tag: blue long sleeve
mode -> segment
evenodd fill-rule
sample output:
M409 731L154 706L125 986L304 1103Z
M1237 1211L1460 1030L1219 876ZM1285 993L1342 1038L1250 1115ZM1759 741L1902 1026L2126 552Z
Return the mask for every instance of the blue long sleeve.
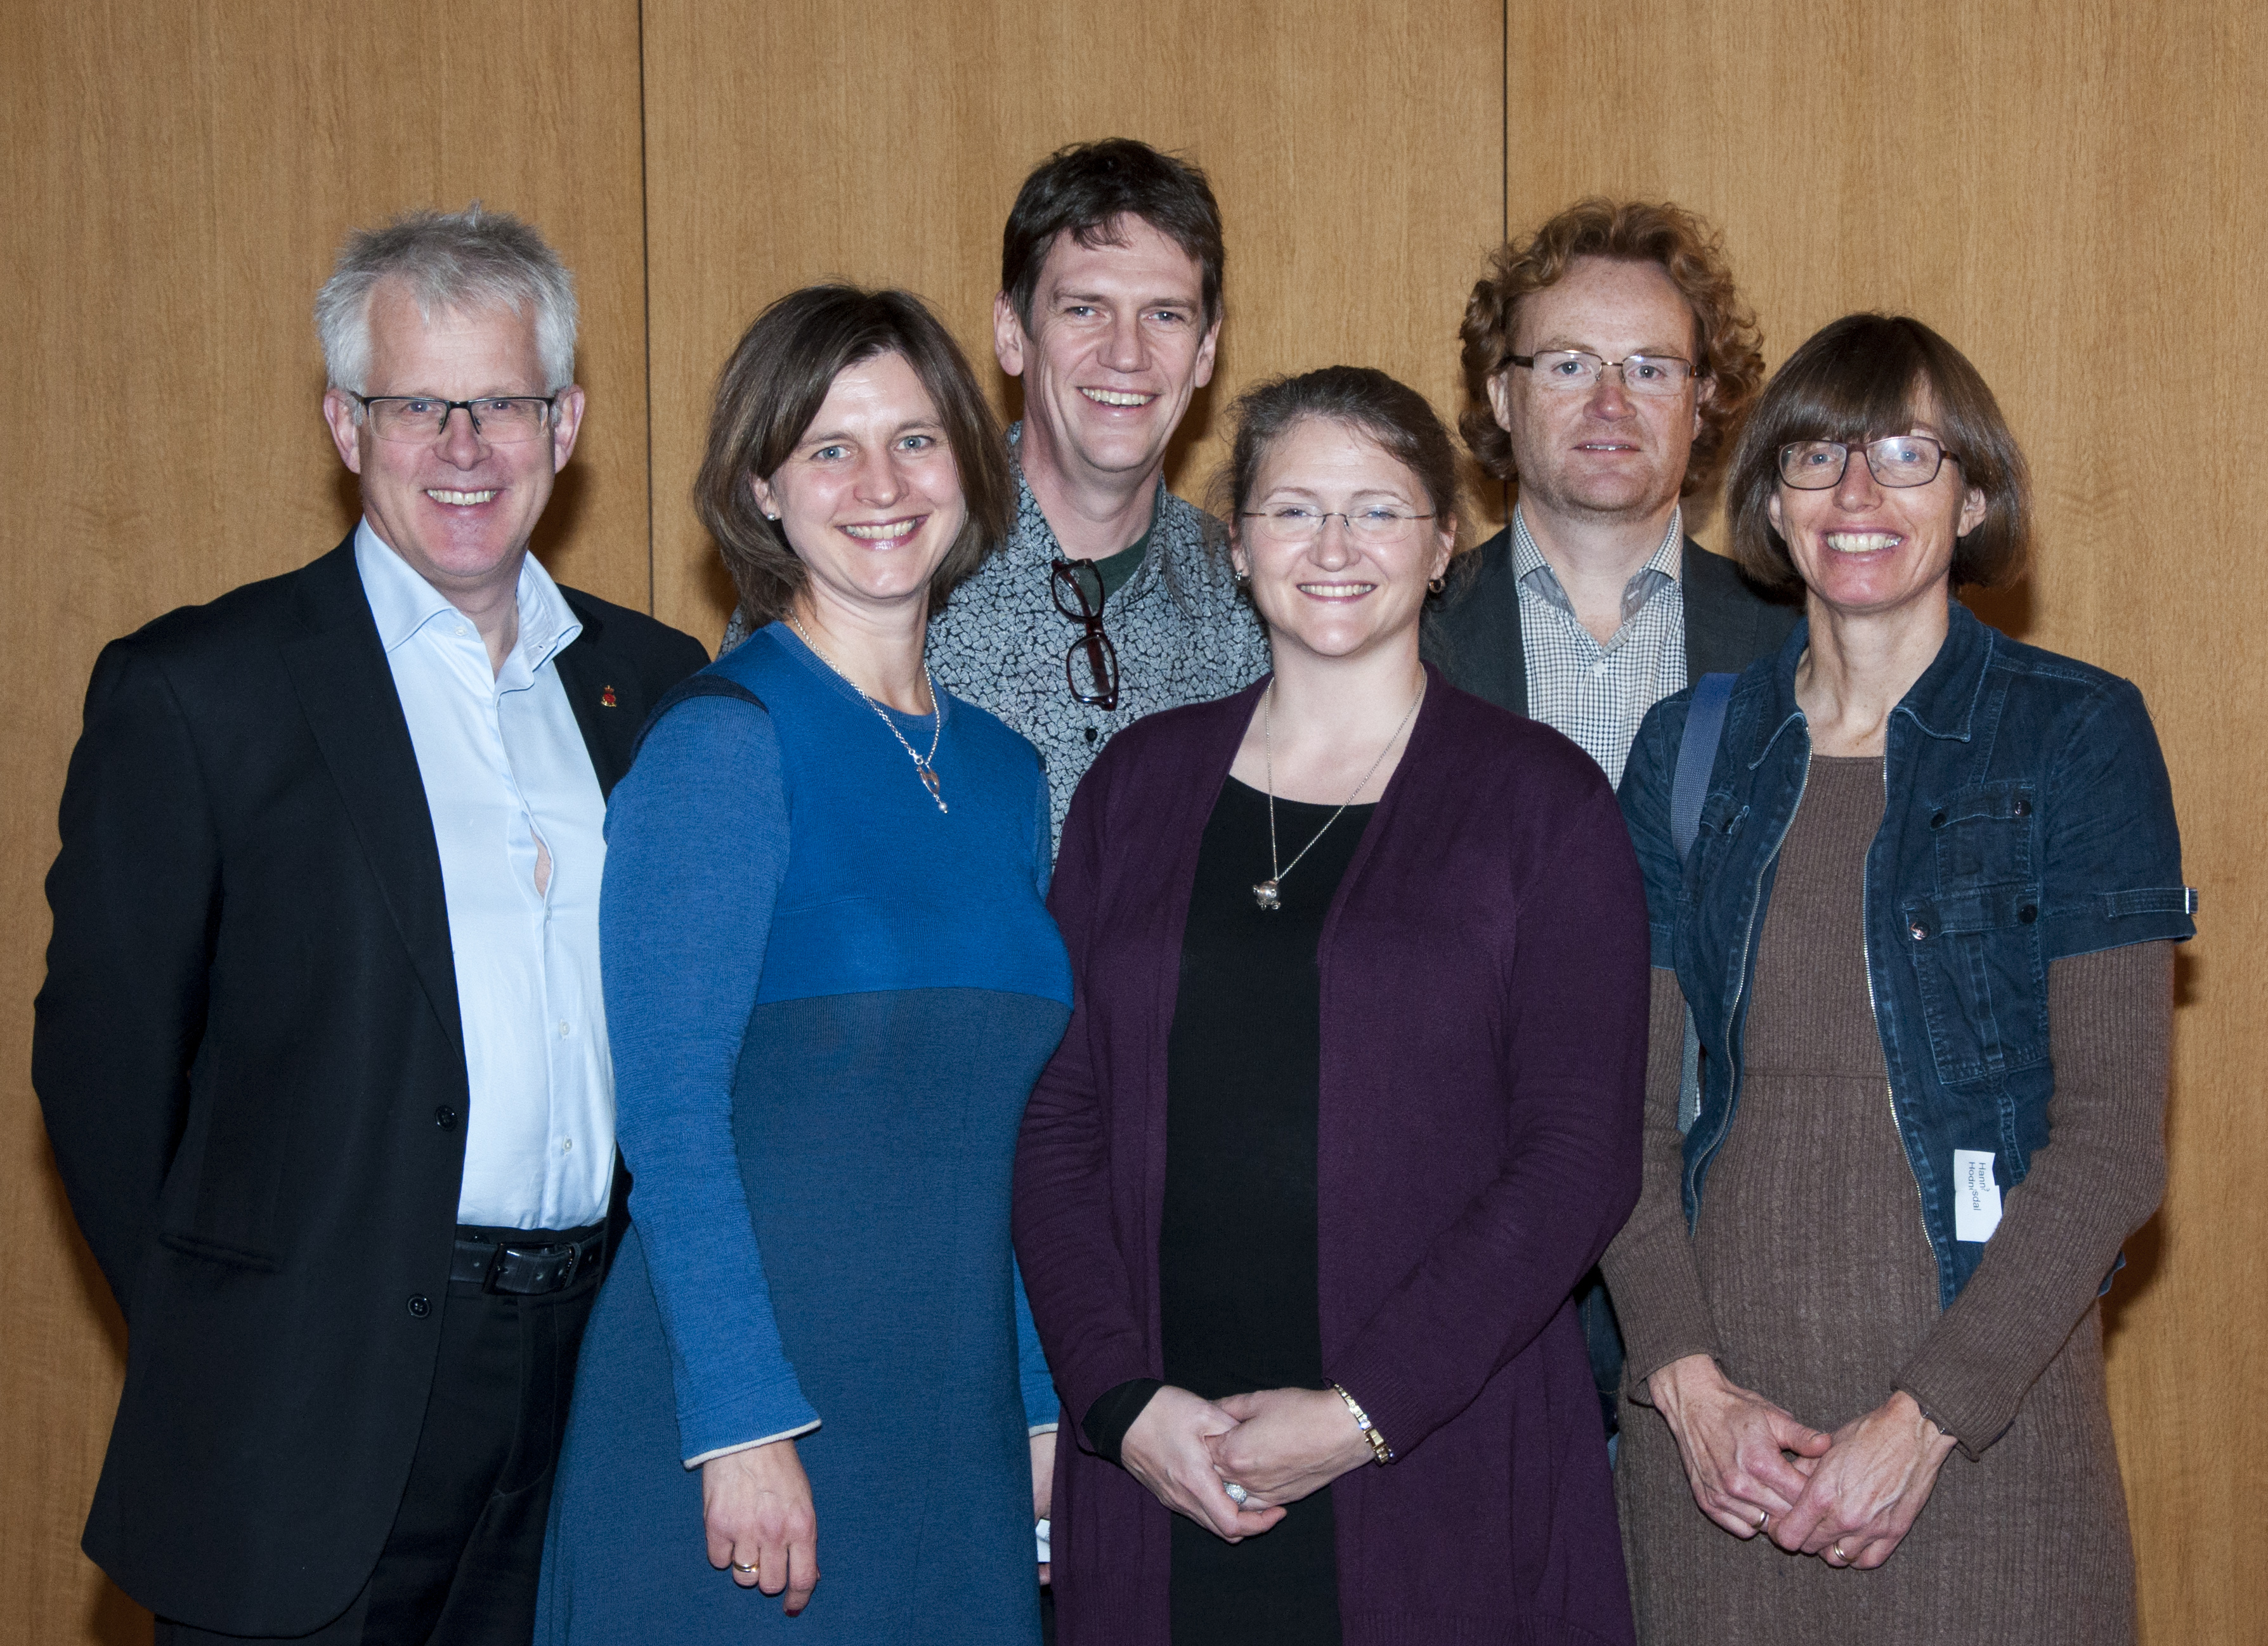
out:
M670 1353L682 1459L689 1460L819 1421L784 1354L753 1227L730 1121L734 1074L764 964L768 934L788 856L787 816L779 744L769 713L713 696L683 702L658 723L610 802L600 922L604 993L615 1070L619 1143L636 1179L631 1203Z
M1020 1264L1013 1270L1020 1385L1028 1428L1037 1429L1058 1424L1061 1406L1031 1312ZM1034 885L1041 899L1045 900L1052 871L1052 832L1050 827L1050 797L1047 775L1043 768L1038 778L1032 827Z

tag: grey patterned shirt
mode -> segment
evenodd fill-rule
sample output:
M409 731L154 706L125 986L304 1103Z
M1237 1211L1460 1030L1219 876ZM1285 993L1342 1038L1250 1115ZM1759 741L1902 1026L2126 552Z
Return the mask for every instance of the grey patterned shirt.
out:
M1049 589L1049 567L1063 550L1020 470L1018 519L1007 542L956 591L928 630L928 662L939 685L992 713L1035 744L1046 764L1057 841L1072 792L1111 735L1142 716L1238 692L1270 667L1264 630L1254 610L1237 591L1218 522L1159 484L1147 555L1131 578L1105 601L1101 622L1117 657L1120 687L1116 709L1108 711L1074 701L1065 675L1064 653L1084 630L1056 608Z
M1530 534L1516 504L1513 520L1513 550L1531 715L1582 746L1616 786L1642 718L1655 702L1688 685L1683 588L1678 579L1683 551L1682 509L1674 511L1664 540L1647 562L1629 579L1622 595L1619 628L1603 646L1580 623L1561 583Z
M1105 601L1101 621L1116 655L1120 680L1116 708L1108 711L1074 701L1066 679L1064 653L1085 631L1057 609L1049 588L1050 566L1063 550L1019 468L1017 518L1009 538L953 595L928 628L927 663L939 686L993 714L1036 746L1046 765L1057 843L1072 792L1111 735L1145 714L1233 694L1261 676L1271 666L1263 624L1235 585L1219 523L1159 483L1147 555L1131 578ZM747 633L737 611L723 643L728 650Z

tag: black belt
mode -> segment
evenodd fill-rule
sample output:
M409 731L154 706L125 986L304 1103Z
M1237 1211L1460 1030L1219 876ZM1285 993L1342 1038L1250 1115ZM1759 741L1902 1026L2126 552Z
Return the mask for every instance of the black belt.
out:
M542 1295L564 1290L578 1275L598 1268L604 1250L604 1231L584 1238L547 1244L497 1242L484 1238L459 1238L454 1241L451 1281L479 1282L487 1292L519 1295Z

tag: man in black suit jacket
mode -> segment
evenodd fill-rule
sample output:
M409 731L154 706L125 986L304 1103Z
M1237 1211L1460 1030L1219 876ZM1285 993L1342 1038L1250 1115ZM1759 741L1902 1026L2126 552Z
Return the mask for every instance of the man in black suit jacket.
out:
M1511 526L1507 526L1475 550L1475 565L1432 621L1440 661L1454 684L1525 717L1529 716L1528 659L1523 643ZM1688 683L1711 672L1739 672L1757 658L1776 651L1800 614L1800 607L1761 595L1727 556L1718 555L1682 534L1678 553L1683 605L1683 653Z
M1588 199L1557 214L1522 245L1501 247L1471 295L1462 332L1469 402L1460 427L1484 469L1518 488L1513 521L1479 549L1428 621L1428 647L1455 684L1521 715L1543 719L1582 745L1616 783L1640 723L1653 703L1708 672L1737 672L1780 646L1800 614L1752 590L1733 565L1684 536L1683 502L1712 486L1764 376L1756 334L1712 228L1679 207ZM1608 1430L1614 1430L1623 1356L1609 1306L1595 1271L1579 1292Z
M89 1554L158 1617L160 1642L286 1637L326 1642L527 1640L551 1474L584 1322L623 1200L594 957L604 794L622 774L647 707L706 658L698 643L647 617L552 584L526 546L579 423L571 281L532 228L481 209L417 216L350 239L317 308L331 380L325 415L364 503L356 533L304 569L166 615L103 650L62 802L48 974L37 1003L33 1077L72 1207L129 1326L127 1379L85 1539Z

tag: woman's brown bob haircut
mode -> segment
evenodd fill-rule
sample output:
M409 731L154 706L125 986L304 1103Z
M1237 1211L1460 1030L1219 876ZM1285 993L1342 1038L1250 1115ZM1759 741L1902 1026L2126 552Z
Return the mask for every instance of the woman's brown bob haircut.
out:
M1517 314L1521 299L1557 283L1577 258L1594 257L1659 265L1683 295L1695 315L1695 376L1713 381L1713 389L1699 401L1700 429L1692 445L1680 495L1694 496L1715 481L1730 443L1765 376L1754 314L1741 299L1717 231L1701 217L1675 204L1617 202L1594 197L1580 201L1546 222L1523 246L1505 244L1491 258L1488 272L1473 288L1461 329L1467 405L1458 422L1464 439L1488 474L1508 482L1518 478L1509 436L1496 421L1487 386L1517 349Z
M843 370L887 352L902 356L935 403L957 469L968 518L932 577L928 597L932 614L1004 539L1012 524L1015 491L1003 435L960 349L920 298L906 291L823 283L793 291L771 304L747 329L719 376L706 452L693 492L697 514L716 541L752 628L778 620L805 584L807 571L777 521L766 518L755 496L753 481L772 477L795 450Z
M2020 576L2029 559L2033 528L2028 466L1991 390L1971 363L1940 334L1912 317L1862 312L1836 320L1798 347L1771 379L1734 452L1726 496L1733 555L1744 570L1768 586L1792 587L1800 581L1786 544L1771 525L1767 506L1779 483L1778 452L1792 441L1831 440L1852 445L1907 432L1920 420L1935 430L1966 486L1982 492L1987 507L1983 523L1955 542L1949 574L1954 585L1999 586Z
M1263 381L1242 393L1231 413L1235 430L1229 459L1211 481L1207 503L1211 511L1234 525L1248 508L1261 467L1276 445L1300 423L1311 420L1344 424L1362 433L1411 473L1425 493L1431 512L1454 529L1457 523L1457 459L1450 435L1423 395L1377 369L1338 365ZM1461 532L1452 553L1462 557L1467 547Z

